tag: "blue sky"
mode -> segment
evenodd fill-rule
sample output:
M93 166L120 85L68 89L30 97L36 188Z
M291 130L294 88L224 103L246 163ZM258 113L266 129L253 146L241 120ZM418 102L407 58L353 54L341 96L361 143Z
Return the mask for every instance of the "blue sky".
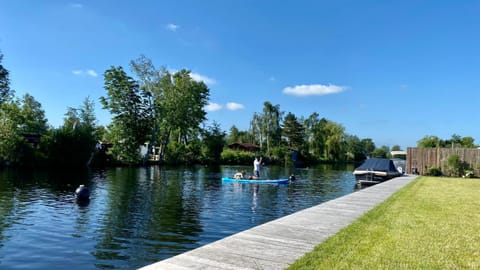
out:
M170 70L189 69L195 79L205 81L211 90L207 125L216 120L227 132L232 125L246 131L254 112L261 112L265 101L280 105L282 111L294 113L298 117L307 117L314 112L345 127L347 133L374 140L377 146L415 146L418 140L427 135L448 139L454 134L473 137L478 145L480 138L477 115L480 94L480 1L255 1L251 0L181 1L59 1L0 0L0 50L4 55L3 64L10 72L11 85L19 97L27 92L34 96L42 105L50 124L56 127L62 124L67 107L79 107L87 95L96 101L96 113L100 124L108 124L110 117L97 101L105 92L103 85L103 72L113 65L120 65L130 71L129 62L143 54L152 60L157 67L164 66Z

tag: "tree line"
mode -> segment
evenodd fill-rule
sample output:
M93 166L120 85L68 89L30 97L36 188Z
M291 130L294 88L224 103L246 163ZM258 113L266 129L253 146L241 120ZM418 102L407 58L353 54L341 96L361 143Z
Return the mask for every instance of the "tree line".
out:
M205 107L208 103L210 91L205 83L193 80L189 71L184 69L174 72L155 67L150 59L143 56L130 62L131 75L120 66L112 66L104 72L104 94L99 98L104 110L108 110L113 119L107 126L98 125L93 101L88 96L78 108L67 107L63 123L59 128L49 126L41 105L33 96L27 94L19 98L10 87L9 72L2 64L3 56L0 52L0 165L25 166L60 166L64 167L94 165L135 165L151 163L174 164L250 164L254 155L262 155L271 163L292 164L292 153L306 164L322 162L345 162L360 161L370 156L388 157L390 150L400 150L398 145L391 148L387 146L376 147L372 139L358 137L347 133L342 125L321 117L316 111L306 118L281 110L280 105L274 105L267 101L260 112L253 114L248 130L240 130L235 126L231 127L228 134L215 122L205 127L206 115ZM231 150L226 147L234 142L256 144L260 150L256 153L251 153ZM474 139L456 138L465 145ZM429 144L423 138L418 144Z

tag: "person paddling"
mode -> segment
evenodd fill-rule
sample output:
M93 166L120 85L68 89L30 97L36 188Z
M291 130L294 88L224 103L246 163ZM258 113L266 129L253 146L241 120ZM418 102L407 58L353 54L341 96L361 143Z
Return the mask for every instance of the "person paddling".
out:
M260 169L261 165L262 157L260 157L256 156L253 164L254 166L254 170L253 179L259 179L260 177Z

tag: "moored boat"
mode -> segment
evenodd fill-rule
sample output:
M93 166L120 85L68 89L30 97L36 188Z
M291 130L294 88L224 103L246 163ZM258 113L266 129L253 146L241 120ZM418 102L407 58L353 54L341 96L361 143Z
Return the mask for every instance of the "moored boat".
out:
M353 173L355 176L357 183L361 184L366 185L376 184L390 179L402 175L402 174L396 167L393 161L389 159L381 158L371 158L366 160L363 164L356 168Z

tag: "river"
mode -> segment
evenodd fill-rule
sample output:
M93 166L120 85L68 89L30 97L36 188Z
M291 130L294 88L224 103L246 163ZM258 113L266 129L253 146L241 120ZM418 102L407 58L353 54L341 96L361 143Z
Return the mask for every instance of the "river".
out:
M222 183L221 178L242 170L250 171L251 167L236 166L167 168L156 166L137 168L112 168L108 169L64 172L58 171L45 171L25 172L8 169L0 172L0 269L134 269L179 254L252 227L341 196L354 192L356 188L351 166L323 165L307 169L295 170L276 166L262 168L262 174L271 178L286 177L294 172L297 177L296 181L287 185L270 185ZM88 203L77 203L73 192L81 184L87 185L92 193Z

